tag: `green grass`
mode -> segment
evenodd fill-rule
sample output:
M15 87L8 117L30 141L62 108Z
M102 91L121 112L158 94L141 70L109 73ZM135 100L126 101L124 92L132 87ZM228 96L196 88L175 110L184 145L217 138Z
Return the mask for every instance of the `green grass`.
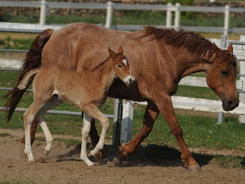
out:
M146 11L142 10L132 11L125 11L118 12L120 11L115 12L112 19L112 24L125 25L129 24L130 25L166 25L166 12L162 11ZM220 27L224 27L224 17L222 14L212 17L205 17L203 13L187 12L181 12L181 16L180 25L183 26L203 26ZM66 15L52 14L46 17L46 24L68 24L74 22L86 22L96 24L100 23L105 24L106 18L106 14L105 12L99 15L82 15L78 16L74 15ZM11 15L5 15L5 14L0 17L1 22L7 22L30 23L39 23L39 14L17 15L19 16ZM235 16L230 18L230 27L245 27L245 18L243 17Z

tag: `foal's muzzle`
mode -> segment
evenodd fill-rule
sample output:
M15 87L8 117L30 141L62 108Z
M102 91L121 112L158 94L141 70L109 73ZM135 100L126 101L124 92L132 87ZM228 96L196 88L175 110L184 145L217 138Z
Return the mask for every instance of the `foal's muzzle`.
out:
M129 86L130 86L135 82L135 78L132 76L130 75L125 78L125 83Z

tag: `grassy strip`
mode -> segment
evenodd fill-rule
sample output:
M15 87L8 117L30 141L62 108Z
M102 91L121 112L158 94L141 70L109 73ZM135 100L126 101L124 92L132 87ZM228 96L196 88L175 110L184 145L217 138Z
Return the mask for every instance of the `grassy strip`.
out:
M244 126L238 123L236 119L231 118L225 119L225 123L221 125L216 125L217 119L213 118L196 116L188 116L178 115L178 119L183 130L186 143L190 147L204 147L216 149L237 149L245 151L245 147L242 134L245 130ZM59 134L79 136L81 135L82 120L81 117L75 116L67 116L46 114L45 117L50 129L53 134ZM175 139L170 130L167 124L160 114L154 126L152 133L147 137L146 142L151 143L163 143L175 147L177 146ZM175 95L213 99L218 99L209 88L204 88L184 86L179 86L179 92ZM14 114L10 123L6 124L6 112L0 112L0 128L23 129L23 113L14 113ZM142 126L142 122L145 107L140 105L135 105L134 118L133 137L138 133ZM12 86L11 83L16 77L16 72L11 72L7 73L3 71L0 74L0 86ZM28 92L23 97L18 106L28 108L31 104L33 100L33 96L32 92ZM102 112L106 114L113 114L113 99L109 98L101 109ZM65 103L54 109L61 110L80 111L76 108ZM108 140L112 138L112 120L109 121L111 125L107 135ZM6 100L0 100L0 106L3 106L6 102ZM0 97L4 95L7 91L0 90ZM101 129L101 125L97 122L98 129ZM41 131L40 126L37 131Z
M217 125L217 119L208 117L196 116L180 115L176 115L182 128L184 136L184 139L188 147L192 147L216 149L223 149L238 150L245 151L245 143L244 138L245 126L239 123L238 123L237 119L231 118L226 118L224 123L220 125ZM45 117L49 127L52 134L59 134L68 135L81 136L82 121L81 117L66 116L60 115L54 115L46 114ZM146 138L144 142L151 144L163 144L172 147L178 147L176 140L167 124L160 114L156 121L152 131L150 135ZM0 112L0 128L11 129L23 129L23 113L14 113L11 121L7 125L6 120L6 116L5 112ZM140 110L134 110L133 137L138 133L142 126L143 116L144 112ZM113 128L112 122L110 119L110 127L106 136L107 140L112 138ZM96 121L96 126L100 134L101 128L101 124ZM38 132L42 131L38 125Z
M140 10L128 11L124 10L119 12L114 13L112 20L112 24L124 25L128 24L135 25L166 25L166 12L162 11L148 11ZM181 12L181 21L180 19L181 26L201 26L220 27L224 27L224 18L223 14L212 17L206 17L203 13L187 12ZM46 17L46 24L68 24L74 22L87 22L96 24L101 23L105 23L106 17L106 13L105 11L99 15L82 15L78 16L74 15L66 15L52 14ZM1 22L7 22L30 23L39 23L39 14L17 15L19 16L11 15L7 15L5 14L1 16ZM245 27L244 17L239 17L235 16L230 18L230 27Z

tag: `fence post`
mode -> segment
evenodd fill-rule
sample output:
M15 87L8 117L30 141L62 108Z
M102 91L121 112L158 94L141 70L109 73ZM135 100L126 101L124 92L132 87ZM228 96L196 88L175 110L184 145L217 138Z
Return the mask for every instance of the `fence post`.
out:
M180 5L181 7L180 3L176 3L175 6L176 6L175 17L175 30L177 30L177 32L180 28Z
M120 131L121 127L122 113L122 104L120 99L115 99L114 102L114 110L113 127L113 140L112 144L116 146L120 146Z
M123 105L123 109L122 122L121 139L121 144L128 143L132 138L132 133L133 119L134 107L134 103L135 102L131 101L124 100Z
M243 74L244 76L245 72L245 62L240 62L240 74ZM239 99L241 103L245 103L245 93L240 93L239 95ZM239 118L238 119L240 123L245 124L245 115L239 115ZM242 91L245 91L245 78L243 77L239 77L242 78L242 85L243 83ZM245 35L240 35L240 41L243 41L244 43L245 39ZM238 57L241 59L244 59L242 58ZM243 49L243 46L242 47Z
M111 28L112 17L113 3L110 1L108 1L107 6L107 11L106 22L105 27L110 28Z
M166 23L166 27L169 28L171 27L172 21L172 15L171 8L172 4L170 3L168 3L167 6L168 6L167 11Z
M225 12L224 27L224 35L228 35L229 31L229 27L230 15L230 7L231 6L227 5L225 7Z
M40 13L40 23L38 24L42 25L45 25L46 23L46 0L41 0Z
M229 36L225 35L221 35L221 43L220 48L222 49L226 49L227 37ZM219 124L224 122L224 113L220 112L219 114L218 112L217 123Z

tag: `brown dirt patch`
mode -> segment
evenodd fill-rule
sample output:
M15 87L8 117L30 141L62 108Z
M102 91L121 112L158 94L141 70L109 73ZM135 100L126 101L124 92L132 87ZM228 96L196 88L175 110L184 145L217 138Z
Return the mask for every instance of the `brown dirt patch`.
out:
M244 169L229 169L221 168L215 164L207 163L202 165L202 172L195 173L187 171L180 159L176 159L176 161L167 161L163 163L159 163L150 159L140 159L133 155L128 158L122 165L121 167L109 167L105 165L106 161L99 164L98 160L93 159L95 166L90 167L86 166L84 162L79 159L80 146L75 146L67 148L65 144L60 142L55 141L50 154L46 157L43 152L46 143L39 141L35 141L33 147L33 152L36 162L28 162L26 155L22 154L20 150L23 146L20 141L24 131L5 130L0 128L1 133L6 132L12 135L12 137L0 137L0 164L2 169L0 169L0 181L8 181L10 182L17 181L25 183L29 182L42 183L121 183L133 183L137 184L148 183L209 183L225 184L238 183L245 183L245 178ZM110 157L118 150L116 148L107 144L106 150ZM65 138L72 138L59 135L54 137ZM201 150L206 153L210 150ZM38 136L42 136L42 134L38 134ZM200 149L195 151L200 152Z

